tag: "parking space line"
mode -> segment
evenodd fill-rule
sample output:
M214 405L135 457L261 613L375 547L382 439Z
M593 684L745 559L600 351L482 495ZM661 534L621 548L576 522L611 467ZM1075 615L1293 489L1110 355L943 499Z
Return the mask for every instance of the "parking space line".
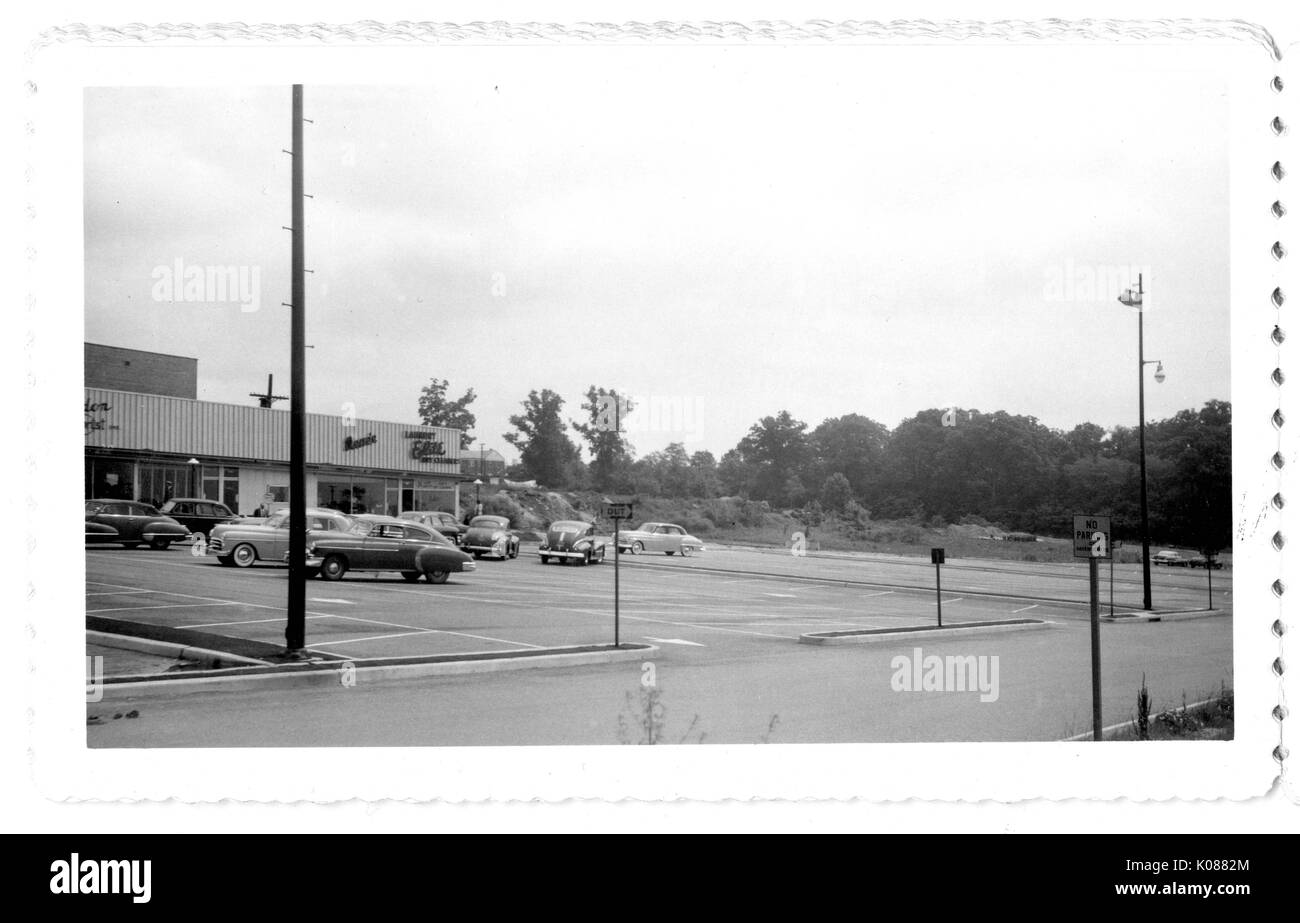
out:
M674 625L679 627L728 632L784 640L797 640L797 636L781 635L721 627L698 623L629 615L624 614L621 619L625 620ZM577 612L590 615L607 616L611 613L579 609L567 607L559 607L567 611Z
M1012 611L1012 614L1016 614L1038 608L1038 604L1035 604L1018 609Z
M198 604L192 603L149 606L136 606L87 609L87 614L91 615L109 612L143 611L159 609L190 608L241 605L240 603L230 602L210 602Z
M432 630L415 630L411 631L335 641L318 642L310 646L312 649L330 646L391 639L416 635L436 633Z
M286 620L282 617L278 618L234 621L227 622L194 624L181 626L187 629L195 629L215 627L226 627L277 622L281 623ZM304 616L308 620L332 618L338 617L330 614Z
M130 595L150 594L159 591L149 590L121 590L117 591L89 593L84 594L86 597L107 596Z
M435 628L424 628L362 617L339 614L334 614L334 618L402 629L408 629L410 633L436 633L452 635L535 649L540 649L544 646L469 633Z

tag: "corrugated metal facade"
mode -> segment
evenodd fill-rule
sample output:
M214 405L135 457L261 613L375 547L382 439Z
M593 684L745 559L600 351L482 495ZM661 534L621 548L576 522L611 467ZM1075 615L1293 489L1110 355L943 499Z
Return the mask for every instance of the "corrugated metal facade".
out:
M289 462L289 413L285 411L96 388L85 388L85 446L92 449L196 456L203 460ZM319 414L306 414L307 460L308 465L349 467L398 473L458 475L461 454L458 430Z

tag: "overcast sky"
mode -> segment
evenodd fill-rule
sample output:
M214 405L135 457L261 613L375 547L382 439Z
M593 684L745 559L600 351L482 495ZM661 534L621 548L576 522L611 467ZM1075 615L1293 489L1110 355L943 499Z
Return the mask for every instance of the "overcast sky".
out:
M330 414L351 401L360 417L415 422L419 389L433 376L449 379L453 393L475 388L480 440L514 458L502 435L530 388L557 390L574 418L588 384L616 387L641 399L643 417L628 422L639 455L675 441L722 455L759 417L785 409L809 423L855 411L892 426L920 409L951 405L1032 415L1055 428L1136 423L1136 317L1115 301L1122 267L1148 267L1147 356L1165 361L1167 382L1147 388L1150 419L1229 395L1227 97L1213 75L1163 70L1055 73L1031 66L871 76L857 67L862 51L830 46L758 55L628 49L614 60L562 49L531 57L466 56L418 87L306 87L307 267L308 410ZM248 404L273 371L279 394L289 389L289 259L290 89L280 88L93 89L85 95L86 340L198 357L200 399ZM158 300L159 284L181 266L235 265L259 273L260 305L252 312L230 300Z

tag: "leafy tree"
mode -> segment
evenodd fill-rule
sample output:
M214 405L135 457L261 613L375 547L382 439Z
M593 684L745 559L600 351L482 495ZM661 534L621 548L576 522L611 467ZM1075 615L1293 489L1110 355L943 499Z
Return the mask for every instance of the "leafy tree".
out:
M705 451L697 451L691 455L690 460L688 478L688 495L692 497L709 498L717 496L721 490L721 483L718 472L718 464L712 453Z
M837 472L845 477L853 494L860 499L870 496L879 485L884 452L889 440L889 430L883 425L860 414L852 413L836 418L826 419L811 432L809 442L816 461L815 483L822 481Z
M811 456L806 430L807 424L792 417L788 411L782 410L779 414L762 418L739 443L737 448L744 462L753 467L754 475L751 490L755 498L786 506L801 503L805 492L800 476L806 472Z
M590 474L592 485L599 490L624 489L631 458L630 448L622 434L611 429L602 429L596 424L602 408L602 398L622 399L617 391L592 385L584 395L585 399L581 406L586 413L586 419L582 421L571 421L571 425L585 440L591 457Z
M853 498L853 490L849 479L843 474L837 471L830 475L825 481L822 487L820 497L820 505L824 508L839 512L844 512Z
M468 408L476 399L476 393L471 387L459 399L451 400L447 398L448 380L434 378L422 389L417 409L422 423L427 426L438 426L454 428L461 431L460 441L462 450L468 448L475 439L468 434L476 426L476 417Z
M1168 466L1166 475L1155 474L1148 463L1148 476L1159 490L1163 517L1160 533L1202 551L1215 552L1230 546L1232 520L1231 403L1212 399L1199 410L1183 410L1173 417L1148 426L1148 451Z
M738 448L734 448L724 453L718 465L718 476L722 488L728 495L749 498L756 473L753 465L747 462Z
M547 388L539 392L533 389L522 403L524 413L510 416L509 422L516 428L516 432L503 434L504 439L519 450L521 465L530 477L547 486L564 487L568 485L573 474L572 465L580 460L578 449L567 436L560 412L564 402L559 395Z

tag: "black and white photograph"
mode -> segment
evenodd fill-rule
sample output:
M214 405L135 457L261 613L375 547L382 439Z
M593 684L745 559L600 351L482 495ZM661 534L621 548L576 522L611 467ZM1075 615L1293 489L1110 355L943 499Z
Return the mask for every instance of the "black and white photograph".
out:
M320 787L324 797L357 795L383 774L445 759L455 792L477 791L476 766L595 765L569 789L548 774L546 791L641 791L618 772L651 775L657 795L838 794L862 768L926 759L912 744L951 745L944 765L862 794L942 791L949 783L990 798L1075 791L1044 767L1068 763L1110 795L1253 792L1268 786L1272 690L1262 678L1267 637L1279 513L1274 326L1270 145L1276 63L1247 28L1095 39L1069 31L1018 40L977 30L925 43L909 30L795 42L714 33L711 41L650 40L614 26L604 40L502 36L263 63L221 77L217 62L88 72L64 91L79 170L60 169L78 202L61 286L81 308L62 312L56 349L70 378L40 410L67 453L41 510L62 540L62 576L36 581L35 611L52 595L84 608L85 759L176 766L327 754L377 775ZM75 472L66 399L80 376L85 550L66 547ZM824 780L773 766L838 765ZM140 779L154 797L190 784ZM64 678L83 651L60 651Z

